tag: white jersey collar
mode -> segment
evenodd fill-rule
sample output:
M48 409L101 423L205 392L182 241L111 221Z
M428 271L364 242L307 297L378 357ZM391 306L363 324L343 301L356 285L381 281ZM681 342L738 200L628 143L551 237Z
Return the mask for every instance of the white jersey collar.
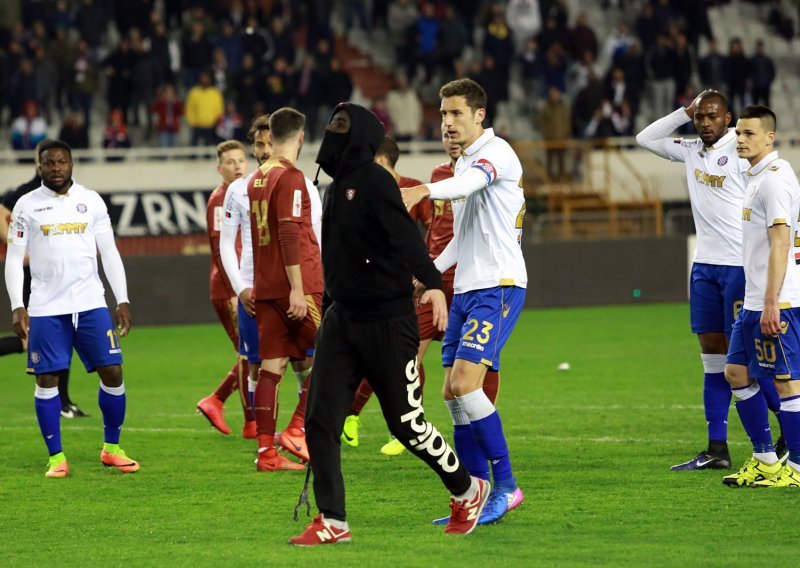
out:
M704 146L703 149L704 152L709 152L715 150L721 149L728 144L734 141L736 137L735 131L733 128L729 128L727 133L717 141L714 145L710 146Z
M41 184L39 189L48 197L69 197L77 188L82 187L72 178L72 185L68 191L65 194L61 195L45 186L44 183Z
M768 154L763 158L756 164L751 167L747 172L747 175L751 177L759 175L765 169L776 160L779 159L778 152L774 151Z
M466 148L462 151L462 155L466 156L470 156L476 153L487 143L495 136L493 128L486 128L479 138L474 141L470 146Z

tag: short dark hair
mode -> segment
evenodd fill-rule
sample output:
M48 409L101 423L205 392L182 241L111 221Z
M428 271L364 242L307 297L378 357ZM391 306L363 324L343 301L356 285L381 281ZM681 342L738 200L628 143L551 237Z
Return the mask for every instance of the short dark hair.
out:
M715 90L710 90L701 94L698 102L705 101L705 100L714 98L718 99L723 107L725 112L729 112L729 105L728 98L724 94L719 91Z
M487 96L485 91L478 83L471 79L465 78L452 81L441 87L439 94L441 98L457 96L461 96L465 97L467 105L474 111L481 109L485 109L487 104Z
M383 155L387 160L391 168L394 168L399 158L400 151L396 142L390 137L386 136L378 149L376 153L376 158Z
M229 151L236 150L240 150L246 153L245 148L242 143L237 140L226 140L219 143L216 148L218 161L222 158L223 154Z
M746 119L757 118L761 120L763 125L767 131L777 132L777 119L775 113L768 107L761 105L750 105L741 110L739 117L741 119Z
M265 114L258 117L253 120L249 129L246 136L247 141L252 145L255 141L255 136L257 132L268 131L270 130L269 120L270 116L269 114Z
M69 155L71 161L72 158L72 154L71 156L72 149L67 143L60 140L44 140L36 145L36 153L40 160L43 152L51 149L58 148L65 150Z
M278 143L284 142L292 136L297 134L304 129L306 118L304 114L291 107L282 107L270 115L269 123L269 127L273 140Z

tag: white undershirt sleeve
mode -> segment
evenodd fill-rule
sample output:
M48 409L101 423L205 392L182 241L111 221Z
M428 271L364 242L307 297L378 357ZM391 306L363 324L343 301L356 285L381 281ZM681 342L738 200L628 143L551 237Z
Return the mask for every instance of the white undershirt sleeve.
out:
M670 114L655 121L639 133L636 137L637 144L659 156L674 161L683 161L684 152L683 147L676 139L670 137L675 130L692 120L686 113L685 109L681 107Z
M113 231L106 231L95 235L97 247L100 254L104 272L114 294L117 304L129 303L126 278L124 267L118 250L115 243Z
M437 258L434 261L436 268L443 273L456 264L457 260L458 250L455 236L454 236Z
M221 261L226 274L237 297L245 288L241 278L235 245L238 228L226 225L224 222L220 228L220 242L219 244ZM245 247L243 245L243 257Z
M457 199L465 197L479 190L485 188L488 184L487 174L481 169L474 167L470 167L464 173L438 182L425 184L428 188L430 192L429 199L450 200Z
M11 242L8 246L5 264L5 280L7 289L11 304L12 311L20 307L24 307L23 299L24 261L26 250L26 246L16 245Z

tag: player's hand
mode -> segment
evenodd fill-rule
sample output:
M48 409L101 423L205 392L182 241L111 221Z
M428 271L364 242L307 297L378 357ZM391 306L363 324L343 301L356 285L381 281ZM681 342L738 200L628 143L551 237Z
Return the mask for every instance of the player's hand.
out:
M296 320L300 320L305 319L308 308L305 296L302 289L296 290L294 289L290 291L289 302L289 308L287 312L289 319Z
M410 210L423 199L430 195L430 191L425 184L406 188L401 188L401 193L404 205L406 206L407 210Z
M418 307L422 296L426 290L425 286L420 281L415 278L413 281L414 291L412 296L416 307Z
M132 324L130 310L130 305L126 302L118 305L116 309L117 327L120 336L125 337L129 332Z
M447 304L444 292L438 289L431 289L424 292L419 303L426 304L430 303L432 306L432 322L435 328L441 332L445 331L448 321L448 311Z
M255 301L253 295L253 288L245 288L239 295L239 299L248 315L253 316L255 315Z
M780 311L776 303L765 303L760 322L761 331L765 337L775 337L781 332Z
M23 307L19 307L12 312L12 325L15 333L21 340L28 340L29 324L29 318L27 310Z

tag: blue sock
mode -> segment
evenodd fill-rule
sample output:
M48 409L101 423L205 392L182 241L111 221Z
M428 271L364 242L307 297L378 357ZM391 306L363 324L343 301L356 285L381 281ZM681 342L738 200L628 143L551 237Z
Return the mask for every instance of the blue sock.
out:
M57 387L47 388L36 386L35 395L35 410L40 429L42 435L50 455L54 455L62 451L61 437L60 432L60 416L61 404Z
M781 423L783 430L784 439L789 450L789 460L796 464L800 464L800 396L792 396L781 399L781 415L782 419Z
M126 406L126 400L124 383L118 387L109 387L101 383L98 395L98 403L103 415L104 429L104 442L111 444L118 444L121 431L121 427L124 422Z
M491 464L493 482L496 488L512 491L516 488L516 482L513 475L507 446L499 415L496 411L489 416L480 420L471 422L472 431L478 443L489 460Z
M725 442L727 438L728 417L731 398L731 389L722 372L716 373L710 373L706 372L704 376L704 398L705 416L707 423L709 441L716 441Z
M754 383L746 387L732 389L733 395L737 398L736 407L742 423L753 445L754 453L764 453L774 451L769 423L767 403L758 383Z
M779 417L781 408L781 400L774 385L774 379L770 378L758 378L757 381L762 392L763 392L768 408Z
M454 445L458 456L470 475L484 479L489 481L489 471L488 462L481 447L474 436L472 428L470 424L464 425L454 425Z

